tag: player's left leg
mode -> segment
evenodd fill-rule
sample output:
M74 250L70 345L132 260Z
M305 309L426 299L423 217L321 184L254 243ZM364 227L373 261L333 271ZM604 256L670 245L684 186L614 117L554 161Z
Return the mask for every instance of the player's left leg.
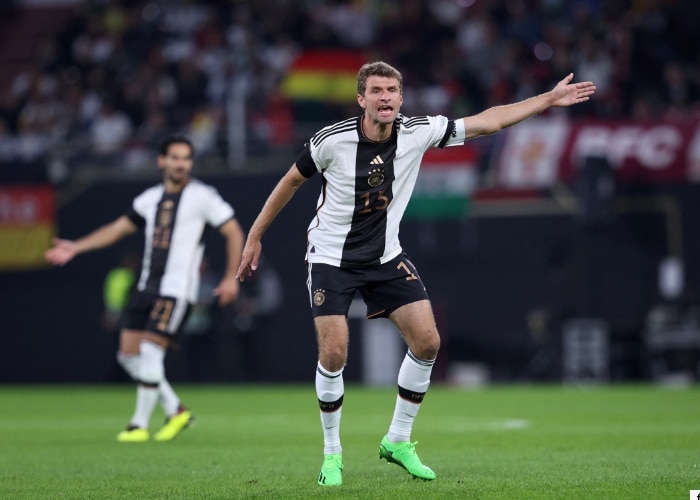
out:
M146 332L143 337L139 347L140 355L136 404L134 412L127 429L118 434L117 440L121 442L142 442L149 440L148 426L154 408L158 400L159 391L158 387L164 378L164 358L168 343L168 339Z
M124 313L122 320L123 327L120 332L117 356L117 362L138 385L141 367L140 345L147 330L157 330L167 338L170 332L182 322L183 314L172 314L170 321L163 321L153 322L152 318L154 314L154 302L158 304L158 297L142 292L136 292L132 297ZM159 401L168 419L177 414L183 409L179 399L165 377L159 386ZM182 301L164 298L165 302L160 303L172 303L174 307L165 309L173 312L183 310ZM161 314L162 319L162 313L157 310L155 312Z
M398 377L398 393L393 417L387 434L380 444L380 457L385 459L390 463L397 463L415 477L428 480L435 479L436 475L430 468L422 464L415 451L415 443L410 442L412 427L430 383L430 377L440 344L440 339L435 323L431 306L429 300L420 300L400 307L391 313L389 317L401 332L408 346L408 351L401 366Z

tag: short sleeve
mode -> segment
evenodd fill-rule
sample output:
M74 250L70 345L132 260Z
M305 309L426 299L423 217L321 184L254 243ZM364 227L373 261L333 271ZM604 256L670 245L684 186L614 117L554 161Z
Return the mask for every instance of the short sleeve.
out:
M318 170L314 161L311 154L310 148L310 144L307 143L302 151L296 161L296 165L299 171L304 177L309 178L315 174Z

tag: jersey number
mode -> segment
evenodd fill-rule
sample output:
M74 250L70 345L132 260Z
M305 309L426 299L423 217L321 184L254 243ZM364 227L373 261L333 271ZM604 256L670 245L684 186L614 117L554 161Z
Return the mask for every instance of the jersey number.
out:
M366 214L370 213L374 210L385 210L387 207L390 201L388 197L384 195L385 190L381 190L374 201L371 200L371 193L367 192L360 195L364 200L364 208L357 212L361 214Z
M168 249L170 240L171 232L171 228L166 226L160 226L155 228L153 242L153 248Z

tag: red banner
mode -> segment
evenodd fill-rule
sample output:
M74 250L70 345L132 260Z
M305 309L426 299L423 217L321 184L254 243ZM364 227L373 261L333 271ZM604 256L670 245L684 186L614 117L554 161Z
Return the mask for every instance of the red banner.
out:
M605 157L621 182L700 182L700 124L614 122L610 121L583 122L577 123L555 118L537 118L520 124L507 131L504 145L496 159L499 184L511 188L547 188L558 182L571 180L588 156Z
M46 265L43 256L50 244L55 231L54 189L50 186L14 186L10 187L0 187L0 270L15 270L42 267Z

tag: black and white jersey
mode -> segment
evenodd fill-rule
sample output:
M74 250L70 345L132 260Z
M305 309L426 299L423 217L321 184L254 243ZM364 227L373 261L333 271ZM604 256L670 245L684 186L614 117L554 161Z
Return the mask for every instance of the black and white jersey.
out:
M134 199L131 211L126 215L137 225L145 229L145 245L141 274L137 286L138 290L151 292L161 296L185 299L194 303L199 287L199 270L204 251L204 244L202 238L206 226L219 227L234 216L234 210L219 194L216 189L196 179L191 179L179 193L166 193L163 183L148 189Z
M443 116L423 116L408 118L400 114L395 121L392 136L383 142L370 141L363 134L361 128L362 116L346 120L324 128L314 135L297 161L297 166L303 175L309 177L318 171L323 176L322 189L317 205L316 215L309 225L306 260L311 263L322 263L347 268L370 267L390 261L402 252L399 240L399 225L413 190L423 155L429 148L463 144L465 140L463 120L452 121Z

